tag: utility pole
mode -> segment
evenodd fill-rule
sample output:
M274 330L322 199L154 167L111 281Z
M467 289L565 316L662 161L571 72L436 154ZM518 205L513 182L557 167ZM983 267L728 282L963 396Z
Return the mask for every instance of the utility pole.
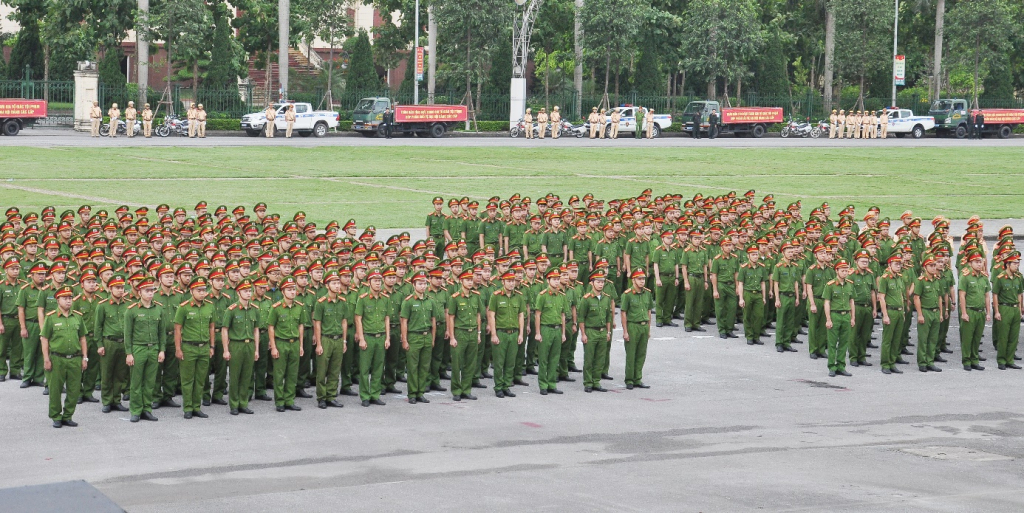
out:
M436 53L437 25L433 10L432 2L428 7L428 55L427 98L427 104L434 104L436 81L435 75L436 71Z
M279 54L278 59L279 72L280 92L281 100L287 100L288 96L289 47L290 11L290 0L278 0L279 6L279 46L278 50Z
M148 37L145 30L137 31L137 52L138 56L137 69L138 96L137 101L140 110L147 100L148 82L149 54L149 44ZM138 0L138 8L139 16L148 26L149 0Z
M892 83L892 99L891 106L895 108L896 104L897 90L895 67L897 53L898 31L899 0L895 0L894 30L893 45L893 63L894 69Z
M526 68L529 52L529 46L532 29L537 13L543 0L515 0L517 7L514 21L513 34L513 70L510 88L510 127L515 125L525 112L526 98Z
M414 52L412 62L412 66L418 66L419 60L419 30L420 26L419 19L419 0L416 0L415 4L414 27ZM413 105L419 105L419 75L416 73L417 69L414 69L414 98Z

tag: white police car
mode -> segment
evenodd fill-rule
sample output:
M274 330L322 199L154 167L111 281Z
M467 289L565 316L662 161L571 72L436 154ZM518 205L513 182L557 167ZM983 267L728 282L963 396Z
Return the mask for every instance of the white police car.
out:
M915 116L911 110L907 109L885 109L889 116L888 132L895 135L899 139L909 134L916 139L923 137L924 133L935 128L935 119L931 116Z
M325 136L330 129L336 129L339 124L339 113L332 111L314 111L310 103L294 102L286 102L273 104L277 112L275 123L275 130L282 130L286 129L285 114L288 105L295 105L296 119L293 129L299 136L307 137L312 134L319 138ZM254 137L260 135L266 125L267 120L264 111L244 115L241 120L241 128L250 136Z

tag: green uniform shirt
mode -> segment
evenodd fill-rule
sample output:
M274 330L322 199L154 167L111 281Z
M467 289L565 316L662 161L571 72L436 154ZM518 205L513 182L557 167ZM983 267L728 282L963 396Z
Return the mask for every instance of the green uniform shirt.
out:
M494 220L486 219L480 222L480 228L484 236L484 243L488 245L498 245L504 231L504 224L505 223L496 218Z
M828 266L820 267L816 263L805 270L803 278L804 283L811 285L812 291L812 295L819 300L823 298L824 289L826 284L836 277L835 270Z
M434 313L435 310L433 302L426 294L421 298L414 293L406 297L401 304L401 308L400 317L407 320L407 328L408 332L420 332L431 331L435 320Z
M495 329L515 330L519 329L519 314L527 314L527 308L525 296L521 292L513 291L510 295L503 289L492 294L487 307L488 310L495 313Z
M621 311L626 314L626 318L627 322L646 322L650 320L650 312L654 305L654 300L653 295L649 289L643 288L638 293L634 287L631 287L621 294Z
M285 305L284 301L277 302L272 306L267 325L275 327L275 341L282 340L297 340L299 337L299 326L304 326L309 322L306 307L297 300L292 302L290 307Z
M768 278L768 269L763 263L759 262L752 264L749 261L740 265L737 275L737 281L743 283L743 290L753 292L762 292L761 284L767 282Z
M6 278L0 284L0 317L4 321L11 321L12 316L16 322L18 311L18 305L17 301L19 292L24 283L17 280L12 284L8 282Z
M254 331L261 323L261 310L254 302L250 301L249 306L244 309L239 301L231 305L224 312L220 323L222 328L227 328L229 341L237 341L252 340L254 335Z
M992 292L1001 306L1019 306L1020 295L1024 292L1024 276L1019 272L1011 275L1010 271L1002 271L995 275L992 281Z
M676 273L675 268L677 264L677 257L676 250L660 246L651 253L651 260L652 268L656 263L659 273L664 277L674 277Z
M573 237L568 241L569 249L572 254L574 261L589 266L591 249L594 243L590 237L577 235Z
M326 296L321 298L317 301L313 311L312 320L321 322L321 336L327 336L338 337L342 335L343 327L347 321L348 309L347 300L339 295L337 299L332 301Z
M483 307L481 294L475 290L469 291L462 290L449 296L446 301L446 307L449 315L454 317L454 329L475 331L479 328L478 317L483 315ZM481 318L480 322L487 322Z
M543 251L541 251L544 234L539 232L533 232L529 230L522 235L522 245L526 246L529 258L533 258L540 254ZM525 258L528 255L524 255Z
M716 256L711 262L710 273L716 276L720 289L722 285L733 285L736 280L735 276L739 268L740 260L735 254L728 257L723 253Z
M75 296L72 305L72 310L76 311L80 313L87 329L87 335L94 335L96 313L99 303L102 299L97 292L91 299L87 298L84 293Z
M564 230L563 231L551 232L547 232L542 235L542 243L550 256L557 258L563 258L565 255L564 247L567 246L569 238Z
M708 263L708 258L706 250L702 248L697 248L691 245L683 250L679 265L687 267L687 273L691 276L703 278L704 272L704 266Z
M253 304L258 307L260 320L258 327L262 330L267 330L267 323L269 319L269 314L273 304L273 302L269 295L265 295L261 298L256 298L254 294L252 301Z
M82 355L80 338L86 336L87 332L84 322L79 314L70 310L67 316L57 312L47 315L42 327L40 337L48 339L49 352L61 355ZM60 393L59 389L53 393Z
M878 293L884 297L887 309L898 308L903 308L906 304L906 289L907 285L902 275L894 275L889 271L885 271L882 275L878 283Z
M444 223L444 229L448 231L452 239L457 240L463 237L464 227L464 221L461 217L453 216L446 216Z
M368 292L360 295L356 303L355 316L361 316L363 332L365 334L383 334L385 331L387 318L390 314L390 298L382 291L378 297L372 297Z
M779 289L780 293L792 293L795 289L795 283L799 280L800 276L799 267L794 263L786 263L785 260L781 260L775 266L772 272L771 278L779 284Z
M959 291L966 292L965 301L966 308L980 309L984 309L986 305L986 294L991 291L991 284L987 278L981 273L976 274L971 270L967 270L961 274L959 282Z
M535 309L541 313L540 321L542 325L561 325L563 321L563 315L567 314L568 306L568 302L564 294L552 290L548 288L537 294Z
M509 223L504 226L503 234L508 240L509 250L521 248L523 244L524 233L530 228L524 223Z
M445 223L445 218L444 214L433 212L427 215L426 220L426 224L429 236L439 240L443 238Z
M612 307L613 300L604 290L600 296L591 291L581 297L577 310L578 322L587 328L594 329L600 329L607 328L612 321L614 313Z
M125 312L130 304L123 298L120 302L115 303L112 298L102 299L98 304L95 317L95 328L93 332L99 339L98 347L103 348L108 337L123 340L124 334L124 326Z
M38 313L36 304L40 287L36 287L31 280L22 286L17 297L17 306L25 309L25 316L26 322L38 321Z
M855 292L854 299L856 304L862 306L870 306L871 298L871 292L877 290L875 276L869 269L862 273L859 271L852 271L848 280L853 283Z
M144 307L141 302L130 305L125 311L124 320L124 341L126 354L131 355L135 345L143 345L156 344L158 351L165 351L167 343L167 333L163 313L163 306L153 301L150 307Z
M833 313L845 313L850 311L850 301L854 298L855 292L853 283L849 280L846 280L841 284L837 278L828 282L823 291L823 300L830 301L830 308Z
M162 309L165 320L165 325L168 331L173 334L174 319L176 312L177 306L188 298L183 297L180 291L176 289L172 289L171 293L164 293L162 287L157 290L153 300L160 303L165 307Z
M914 286L914 295L920 297L920 301L922 309L936 309L939 305L939 297L944 294L939 278L926 278L923 274L916 279Z
M205 300L198 305L194 299L189 299L178 306L174 321L176 325L181 325L181 341L195 343L204 342L209 342L210 334L210 325L214 322L213 318L216 307L210 302Z
M624 253L630 256L630 270L639 268L647 270L647 260L650 253L650 240L635 237L626 242Z

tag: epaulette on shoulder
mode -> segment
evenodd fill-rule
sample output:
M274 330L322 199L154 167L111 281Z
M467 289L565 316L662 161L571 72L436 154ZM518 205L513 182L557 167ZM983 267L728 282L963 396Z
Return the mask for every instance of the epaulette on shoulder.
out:
M47 290L51 289L50 288L50 284L44 284L43 286L39 288L40 291Z
M593 293L587 293L585 294L584 294L583 298L585 298L585 299L594 297Z
M273 303L272 307L275 308L281 305L282 303L283 302L279 301L275 303Z
M328 296L324 296L318 299L319 304L320 303L322 303L326 301L327 297Z
M474 289L473 291L472 289L472 293L476 295L480 295L481 294L480 291Z
M187 305L190 301L191 300L185 300L179 304L179 306L183 306Z
M81 312L76 310L72 310L72 312L78 315L85 315Z
M381 294L381 296L386 298L390 298L390 294L387 293L382 291Z
M237 305L237 303L233 304L228 307L229 312L231 310L234 310Z
M163 304L159 302L154 300L153 303L159 306L163 306Z
M405 300L403 301L412 299L414 296L414 294L410 294L403 299Z
M452 298L455 298L459 296L461 292L456 292L451 295Z
M110 302L110 298L104 298L99 301L98 304L103 304L108 303Z
M368 293L363 293L358 296L360 299L368 296Z
M831 280L827 282L827 285L832 285L837 284L837 280Z
M129 310L134 308L138 306L138 303L132 303L125 309L128 310Z
M644 287L643 290L644 291L649 292L653 292L648 288Z
M304 307L305 305L301 302L296 300L296 301L293 302L301 307Z
M970 271L970 269L963 269L961 272L962 276L967 276L971 274Z
M31 284L31 282L30 282L21 286L20 289L24 289L30 286Z
M54 310L53 311L45 312L45 316L49 316L56 313L58 311Z

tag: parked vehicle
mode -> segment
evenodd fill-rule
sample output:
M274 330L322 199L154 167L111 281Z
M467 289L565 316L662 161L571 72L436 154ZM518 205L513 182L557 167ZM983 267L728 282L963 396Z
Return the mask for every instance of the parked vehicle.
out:
M441 137L458 123L467 121L468 110L465 105L393 105L391 99L386 97L370 97L361 99L354 110L352 129L367 137L383 136L383 115L386 109L393 106L394 122L391 127L392 134L414 134L420 136Z
M972 113L977 112L969 108L969 102L965 99L941 99L934 102L929 111L929 115L934 117L936 136L942 136L951 135L959 139L965 138L969 132L968 127ZM985 119L981 135L995 135L1002 139L1009 138L1016 127L1024 123L1024 109L981 109Z
M276 114L274 130L284 130L286 126L285 112L289 104L295 107L296 118L293 129L299 136L306 137L313 135L319 138L325 136L330 129L336 129L339 124L339 114L334 111L324 110L318 111L313 109L309 102L288 102L274 104ZM250 136L254 137L260 135L266 126L267 116L262 112L247 114L242 117L241 128Z
M612 109L614 111L619 111L620 115L619 129L619 133L635 134L637 127L637 113L638 107L632 106L623 106ZM653 138L659 137L662 132L669 129L673 123L671 114L664 114L654 113ZM606 137L610 136L611 128L610 120L604 128ZM609 111L608 116L612 114Z
M756 138L763 137L769 125L784 122L783 108L760 107L721 108L718 101L693 101L688 104L684 110L683 115L684 124L683 131L692 133L693 127L692 117L694 113L701 113L701 123L699 129L703 132L707 132L708 126L708 118L713 110L717 110L720 115L718 130L719 135L731 133L740 136L751 135Z
M16 136L24 127L33 125L36 120L47 117L47 102L43 100L15 99L0 99L0 134L8 136Z
M892 133L898 138L902 138L909 134L912 138L919 139L924 136L925 132L935 129L936 123L934 117L930 116L915 116L911 110L907 109L890 108L885 110L889 115L888 133Z
M792 118L783 128L780 135L784 138L791 137L808 137L817 138L821 135L821 131L817 123L813 125L806 121L798 121Z
M127 135L127 122L123 119L118 119L116 129L116 135ZM101 136L109 136L111 128L109 122L101 125L99 132ZM141 122L137 118L134 122L134 133L141 133Z

